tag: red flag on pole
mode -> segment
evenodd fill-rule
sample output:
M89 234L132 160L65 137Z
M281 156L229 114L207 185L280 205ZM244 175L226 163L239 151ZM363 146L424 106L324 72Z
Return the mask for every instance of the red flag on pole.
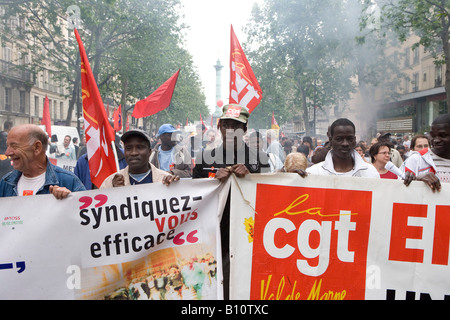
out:
M118 132L119 131L122 129L122 118L121 105L119 105L119 106L115 111L113 117L114 126L114 130Z
M155 114L163 110L169 106L172 98L173 93L178 77L180 70L179 70L155 91L145 99L138 101L135 105L134 110L132 116L135 118L140 118L150 116Z
M115 137L114 132L107 118L105 108L103 103L96 83L83 45L77 29L73 29L78 43L81 59L81 75L82 95L84 126L86 137L86 143L91 179L92 183L99 188L105 178L119 170L114 144Z
M274 112L272 112L272 118L271 125L271 129L279 129L279 125L278 125L276 120L274 116Z
M204 124L202 117L200 112L200 122L203 126Z
M230 66L230 91L229 104L239 104L240 106L247 107L250 114L260 102L262 98L262 91L239 42L235 34L232 26L231 25Z
M52 136L51 129L51 121L49 104L49 100L47 96L47 94L45 97L43 109L43 115L41 123L43 125L45 125L45 130L50 138Z

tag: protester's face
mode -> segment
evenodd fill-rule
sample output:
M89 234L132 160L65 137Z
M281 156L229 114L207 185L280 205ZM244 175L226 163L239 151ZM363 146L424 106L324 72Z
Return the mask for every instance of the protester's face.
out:
M215 133L213 132L209 132L208 135L208 141L210 142L214 142L215 140Z
M138 136L132 136L128 138L124 144L124 155L127 163L129 167L129 172L135 174L147 172L149 169L149 159L151 152L148 141Z
M429 148L428 140L425 138L417 138L415 142L414 149L414 151L420 151L425 148Z
M333 135L331 139L331 146L333 150L334 155L340 158L350 158L354 149L356 145L356 139L354 130L352 126L336 126L334 129Z
M356 147L355 150L362 156L364 156L364 153L361 147Z
M244 135L246 131L246 124L241 122L229 119L222 119L219 123L219 129L223 138L223 142L225 147L230 146L234 146L235 149L238 144L238 137L242 141Z
M450 154L450 124L436 124L432 125L430 133L431 137L431 142L433 147L433 151L438 155L447 158Z
M311 144L309 142L305 141L303 141L302 144L308 146L309 149L312 149Z
M175 134L169 133L165 133L161 135L160 138L162 144L167 146L171 148L176 145L177 141L175 139ZM172 135L174 136L173 138L172 140Z
M22 172L27 172L30 165L35 160L36 156L35 152L35 144L30 145L30 142L28 136L27 131L20 128L14 128L8 133L7 140L7 149L5 155L11 157L11 161L14 169L18 170Z
M378 152L374 157L375 161L378 162L385 164L390 160L390 151L389 147L385 146L383 146L379 148Z
M64 140L64 146L67 148L69 146L70 142L70 137L65 137Z

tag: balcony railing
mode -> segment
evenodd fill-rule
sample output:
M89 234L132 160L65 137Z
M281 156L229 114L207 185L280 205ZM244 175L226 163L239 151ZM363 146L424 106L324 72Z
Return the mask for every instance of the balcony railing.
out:
M4 60L0 60L0 75L10 78L27 82L32 82L32 74L31 72L20 67L10 62Z

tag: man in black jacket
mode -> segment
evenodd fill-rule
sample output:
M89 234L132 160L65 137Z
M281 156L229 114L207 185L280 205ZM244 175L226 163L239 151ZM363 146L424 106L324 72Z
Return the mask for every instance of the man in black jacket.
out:
M254 173L270 172L269 158L265 153L256 149L250 148L244 142L243 137L247 130L247 125L249 113L247 108L231 104L223 107L223 113L219 120L218 127L222 135L223 143L219 146L211 150L205 150L197 156L193 173L193 178L203 178L212 177L224 181L233 173L239 177L243 177L247 174Z
M250 173L259 173L270 172L270 167L268 155L262 151L255 148L249 148L244 142L243 137L246 133L249 114L248 109L237 105L231 104L223 107L223 113L219 120L218 127L222 135L223 144L211 150L205 150L197 156L193 173L193 178L215 178L221 181L227 180L232 173L239 177L243 177ZM229 284L229 266L230 262L229 251L229 231L230 209L230 195L228 198L223 213L220 225L222 253L224 298L228 300L229 296L228 288Z

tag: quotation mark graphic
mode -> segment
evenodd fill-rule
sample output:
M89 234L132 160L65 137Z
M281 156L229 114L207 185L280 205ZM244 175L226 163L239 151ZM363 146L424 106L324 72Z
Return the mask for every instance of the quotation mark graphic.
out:
M84 196L79 199L79 200L82 204L79 209L81 210L86 208L90 206L93 202L93 199L97 201L96 205L95 203L95 208L96 208L103 205L107 202L108 198L106 195L102 194L98 194L93 198L88 196Z

